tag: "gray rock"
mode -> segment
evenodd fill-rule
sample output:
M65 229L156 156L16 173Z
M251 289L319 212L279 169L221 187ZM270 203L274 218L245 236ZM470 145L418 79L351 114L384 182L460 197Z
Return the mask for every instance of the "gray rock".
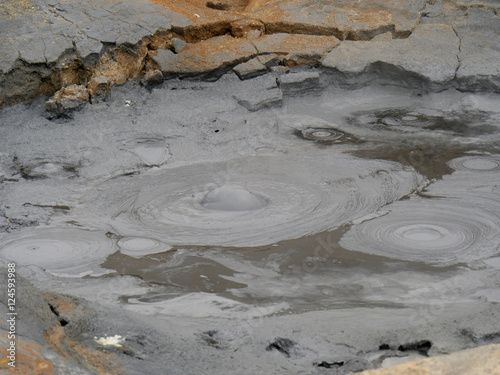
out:
M278 79L280 88L286 93L291 92L299 92L303 90L312 90L316 89L320 87L320 76L318 72L298 72L281 75Z
M54 95L50 100L46 102L46 109L51 113L57 116L69 115L71 112L80 108L84 105L89 102L89 95L87 89L83 86L74 84L57 91Z
M490 10L500 11L500 4L498 1L494 0L454 0L455 3L459 6L472 8L473 7L480 7L484 9L492 9Z
M445 83L454 79L458 64L457 56L459 49L459 40L451 26L430 24L420 26L406 39L395 39L384 42L346 41L327 55L322 61L323 66L335 69L343 73L358 74L363 72L375 63L383 63L408 73L415 74L433 82Z
M290 70L290 68L286 66L274 66L270 68L271 72L278 76L281 75L287 74Z
M257 56L257 59L267 68L271 68L271 67L279 65L280 61L280 59L278 55L273 53L274 54L269 54L261 55Z
M74 361L61 355L47 343L45 333L51 330L57 330L61 328L61 323L51 309L49 304L43 297L42 293L20 274L20 269L16 267L16 313L16 341L18 350L23 354L16 357L17 368L24 368L27 373L36 373L42 368L54 367L57 374L80 375L90 375L90 372L76 365ZM7 298L1 298L0 303L0 313L7 318L8 307L6 303ZM7 339L6 330L7 322L0 330L0 346L4 347L7 343L3 338ZM0 267L0 276L3 280L7 280L7 267Z
M283 95L282 91L278 88L275 77L271 75L262 76L244 81L238 86L238 91L233 94L238 103L246 108L250 111L257 111L264 108L278 107L282 105Z
M242 63L233 68L233 71L237 74L239 78L243 80L253 78L265 74L267 70L266 66L262 64L258 58L254 58L244 63Z
M466 21L455 27L461 41L460 50L458 56L460 63L457 73L457 79L461 88L465 90L480 91L485 89L500 92L500 18L490 11L482 9L470 9Z
M278 107L282 106L283 95L282 91L276 87L275 89L265 90L260 91L256 93L239 94L234 96L238 103L246 108L250 111L257 111L265 108Z
M103 49L103 44L97 40L89 38L84 35L80 34L74 37L73 40L76 47L77 53L83 63L84 67L89 68L95 64L98 60L101 53Z
M174 49L176 53L180 53L188 44L185 41L175 37L173 38L172 39L172 43L174 47Z
M21 60L29 64L46 63L45 52L45 46L41 32L37 29L35 25L30 25L24 30L27 34L20 35L13 41L19 50Z
M170 50L160 49L158 50L157 50L155 55L150 56L153 61L157 64L162 72L165 72L170 70L172 65L176 60L177 59L177 55L173 52Z
M10 72L13 69L15 61L16 62L20 56L20 55L17 49L8 41L0 42L0 73L5 74Z

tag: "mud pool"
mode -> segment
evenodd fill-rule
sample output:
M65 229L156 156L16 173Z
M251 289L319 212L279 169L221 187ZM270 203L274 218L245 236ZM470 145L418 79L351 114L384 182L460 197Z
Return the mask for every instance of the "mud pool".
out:
M284 98L283 107L248 112L232 96L243 88L236 76L227 75L215 83L171 81L150 92L133 83L114 88L110 100L88 106L71 119L48 120L44 115L43 102L0 108L0 262L17 262L20 272L39 288L84 298L103 310L124 312L80 335L80 340L99 347L88 336L120 335L135 355L122 356L131 373L138 368L151 375L166 367L170 373L256 373L348 373L417 357L445 353L485 343L500 342L500 99L499 95L463 93L453 90L429 95L385 85L352 90L334 88ZM149 337L140 350L137 335Z

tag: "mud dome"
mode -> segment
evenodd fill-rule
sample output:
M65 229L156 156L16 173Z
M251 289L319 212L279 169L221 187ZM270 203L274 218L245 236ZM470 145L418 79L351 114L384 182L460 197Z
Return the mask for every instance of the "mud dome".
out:
M246 247L272 244L283 240L300 237L332 229L367 214L388 202L398 199L416 189L424 179L414 171L391 162L357 160L327 151L318 150L312 155L301 153L284 156L256 156L244 159L235 159L228 163L202 164L171 169L165 173L149 173L110 180L101 185L81 202L86 211L90 209L96 214L86 225L95 226L100 221L118 235L135 236L144 236L175 245L209 245Z
M95 319L70 320L66 325L75 341L102 351L103 347L91 337L122 337L121 349L108 347L127 374L189 373L250 374L277 373L346 374L406 359L451 352L468 347L499 341L500 301L499 97L494 94L469 94L452 90L430 93L377 85L351 91L335 88L284 96L280 106L250 112L235 98L243 92L264 90L262 80L276 81L266 76L242 82L229 73L214 83L172 80L151 92L134 83L114 88L108 100L89 105L69 119L46 119L42 101L23 106L3 107L0 111L0 262L17 262L19 273L42 289L85 299L92 307Z

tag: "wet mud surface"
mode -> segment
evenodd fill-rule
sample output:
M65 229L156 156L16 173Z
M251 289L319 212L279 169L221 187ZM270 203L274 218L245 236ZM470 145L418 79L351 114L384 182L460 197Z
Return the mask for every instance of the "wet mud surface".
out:
M500 265L500 127L497 94L465 94L454 90L422 95L400 88L375 86L351 91L331 88L310 96L284 97L283 106L250 113L232 97L240 82L229 74L216 83L174 81L150 92L133 83L114 88L108 100L85 108L71 119L46 119L42 102L0 108L0 262L17 262L20 274L42 289L84 298L100 311L102 325L76 335L78 341L99 347L91 337L120 335L127 350L118 348L115 354L128 374L138 369L150 375L166 365L172 373L234 373L237 363L241 373L343 374L499 341ZM113 324L105 333L103 327L113 315Z

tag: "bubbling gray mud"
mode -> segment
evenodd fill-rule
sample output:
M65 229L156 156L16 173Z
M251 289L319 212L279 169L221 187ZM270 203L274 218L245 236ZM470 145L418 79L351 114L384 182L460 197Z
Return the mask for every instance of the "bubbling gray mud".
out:
M398 259L423 262L445 266L484 258L493 255L499 251L500 239L500 220L497 215L483 210L478 210L476 206L448 199L413 199L415 200L397 202L387 207L389 212L382 216L352 227L341 240L340 244L347 249Z
M498 115L490 112L471 111L469 112L456 112L433 109L421 110L417 110L410 108L405 108L397 107L373 111L361 111L348 116L345 120L352 125L371 128L380 131L393 131L409 133L414 133L428 130L466 136L493 133L497 131L497 127L487 123L498 120Z
M117 351L117 357L138 364L131 373L206 373L208 367L221 374L248 373L291 373L348 372L348 366L327 369L320 364L348 363L352 357L380 366L382 356L394 356L394 350L378 350L381 344L397 346L422 340L432 342L432 355L486 342L483 337L498 339L500 261L497 249L500 187L497 158L499 136L489 132L499 126L492 113L498 110L498 97L453 92L419 96L409 91L386 86L353 91L335 90L315 97L283 98L283 107L249 113L234 100L226 78L214 83L178 82L184 89L169 90L172 80L152 92L117 86L107 101L87 106L70 120L50 123L30 108L1 110L6 119L0 127L0 229L19 232L0 237L0 262L17 261L19 272L42 289L83 297L112 314L109 320L95 319L83 329L88 341L96 333L95 324L102 324L102 333L122 335L127 345L138 341L140 357ZM279 337L297 343L289 358L277 351L264 350ZM367 225L373 226L368 238L356 239L356 252L338 245ZM349 122L363 112L368 121ZM41 165L39 178L27 173ZM105 277L59 277L64 276L96 276L109 270ZM131 325L131 316L140 317L136 326ZM478 118L459 116L464 110ZM27 225L48 225L35 230Z
M329 152L318 152L314 155L258 156L234 161L230 163L210 163L171 169L166 172L145 174L114 179L102 184L84 199L85 208L94 207L96 215L101 215L100 220L118 235L147 237L172 245L260 246L332 229L370 212L413 191L425 180L410 168L405 168L396 163L380 161L366 161ZM97 225L91 220L88 225Z
M81 277L89 275L98 276L109 272L99 266L109 255L117 251L115 243L102 232L82 230L71 228L34 228L6 236L1 240L0 257L2 263L14 262L20 265L36 265L43 268L52 275L64 277Z
M497 188L500 183L500 157L493 155L467 155L447 162L456 172L431 185L426 189L425 194L434 198L416 198L409 201L396 202L386 207L388 212L377 218L352 227L343 237L340 242L345 248L399 259L424 262L441 265L449 265L482 259L498 254L500 250L500 199L497 193Z
M344 137L344 133L333 129L323 128L308 128L301 131L301 133L304 138L321 142L328 142L335 141L339 140Z
M210 210L225 211L245 211L256 210L265 207L269 202L268 198L267 198L262 195L251 192L240 186L232 185L224 185L209 192L201 199L200 204L205 208Z
M56 162L42 162L23 168L23 173L26 178L52 178L63 179L70 178L75 176L74 167Z
M466 156L459 158L454 159L449 162L449 166L455 170L460 171L476 172L477 173L484 172L488 173L500 171L500 156L478 155L472 155L470 156ZM483 174L481 177L485 177Z

